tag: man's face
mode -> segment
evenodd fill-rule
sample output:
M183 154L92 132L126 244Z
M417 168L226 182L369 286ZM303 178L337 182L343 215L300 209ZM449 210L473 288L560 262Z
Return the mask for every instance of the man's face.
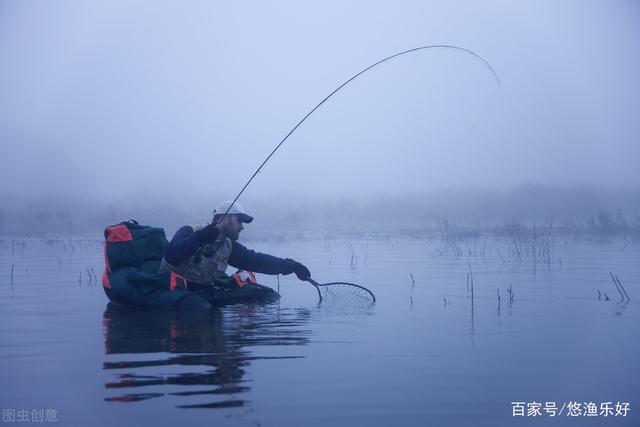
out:
M221 222L220 230L223 235L233 240L238 240L240 232L244 229L243 223L240 220L236 215L227 215Z

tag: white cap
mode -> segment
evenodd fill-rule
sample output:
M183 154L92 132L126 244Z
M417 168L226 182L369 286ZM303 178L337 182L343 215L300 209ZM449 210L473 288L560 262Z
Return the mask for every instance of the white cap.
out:
M217 215L223 215L227 212L227 215L237 215L242 222L249 223L253 221L253 217L247 214L243 207L237 202L233 203L230 201L223 201L218 205L214 211L214 217Z

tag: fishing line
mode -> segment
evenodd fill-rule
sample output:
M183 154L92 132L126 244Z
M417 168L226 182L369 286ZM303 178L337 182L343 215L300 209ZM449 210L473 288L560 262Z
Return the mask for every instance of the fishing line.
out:
M341 84L324 98L303 117L286 135L275 147L251 176L233 200L231 204L222 216L218 220L216 224L220 224L220 222L226 216L233 205L241 196L253 180L265 165L284 143L306 120L310 116L330 98L344 87L357 78L371 69L385 62L403 55L431 49L449 49L462 52L470 55L478 59L488 68L499 86L501 83L500 78L490 64L483 57L469 49L453 45L442 45L432 45L422 46L402 51L386 57L376 62L360 71Z
M216 227L225 218L233 205L241 196L257 175L289 137L321 106L331 97L354 80L368 71L390 60L407 54L424 51L432 49L450 49L468 54L480 60L489 70L499 86L501 83L500 78L490 64L481 56L469 49L453 45L427 45L405 50L386 57L361 70L340 85L330 93L315 106L295 125L275 147L250 177L233 200L225 212L216 222ZM309 278L307 281L313 285L317 291L321 303L323 299L323 290L325 295L334 296L339 295L362 299L371 303L375 303L375 296L371 291L364 287L356 284L345 282L333 282L320 284Z

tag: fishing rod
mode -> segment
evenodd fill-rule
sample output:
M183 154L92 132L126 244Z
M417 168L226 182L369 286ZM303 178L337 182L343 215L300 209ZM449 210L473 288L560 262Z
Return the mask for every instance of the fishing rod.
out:
M387 61L411 53L433 49L450 49L468 54L478 59L490 70L498 85L502 85L499 77L491 65L481 56L469 49L453 45L426 45L402 51L386 57L368 66L357 73L341 84L324 98L303 117L285 136L275 147L246 182L227 209L216 222L216 228L220 225L222 220L227 216L230 210L261 170L290 136L320 107L329 99L347 85L357 78L373 68L378 66ZM363 286L351 283L343 282L335 282L320 284L309 277L307 281L313 285L317 290L320 302L324 301L323 300L321 289L325 291L328 295L347 295L361 298L372 304L375 304L375 295L369 290Z
M501 85L501 80L491 65L483 57L469 49L453 45L448 45L443 44L439 45L429 45L417 47L399 52L384 58L370 65L357 73L344 82L331 92L306 114L286 135L275 147L246 182L222 216L217 220L216 225L219 225L223 218L225 218L233 205L241 196L256 176L284 143L312 114L330 98L344 87L357 78L373 68L385 62L406 54L433 49L450 49L468 54L478 59L488 68L495 79L498 85Z

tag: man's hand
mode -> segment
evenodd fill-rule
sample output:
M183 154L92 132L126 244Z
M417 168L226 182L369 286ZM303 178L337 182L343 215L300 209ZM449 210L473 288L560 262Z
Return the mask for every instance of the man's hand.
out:
M304 265L298 262L295 262L294 271L298 279L304 281L308 280L311 276L311 274L308 268Z
M308 280L311 276L311 274L307 267L300 263L292 259L285 259L288 271L289 272L283 273L286 274L295 273L298 279L304 281Z
M200 230L196 231L195 234L199 244L202 245L207 244L214 243L218 237L219 231L215 224L210 224Z

